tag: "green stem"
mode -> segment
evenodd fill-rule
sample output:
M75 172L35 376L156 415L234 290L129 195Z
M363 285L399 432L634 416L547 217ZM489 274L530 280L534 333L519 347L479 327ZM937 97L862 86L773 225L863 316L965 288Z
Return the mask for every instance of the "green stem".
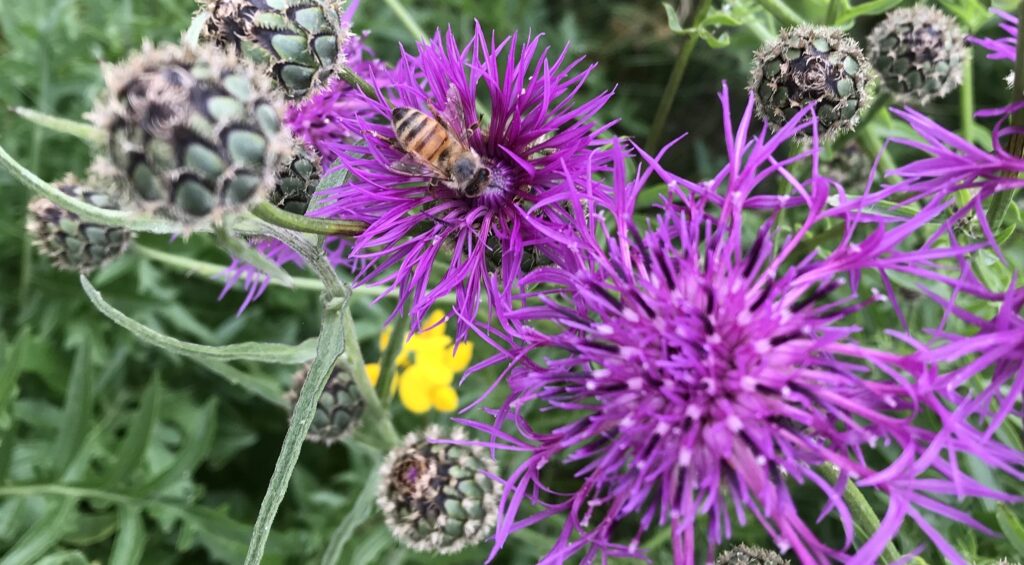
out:
M423 28L419 26L415 19L412 15L399 0L384 0L384 3L394 12L396 16L403 25L412 35L416 41L427 39L427 35Z
M212 282L226 271L228 266L223 264L205 261L162 251L135 243L133 250L137 254L187 274L194 274L207 278ZM324 288L323 283L318 279L307 277L292 277L293 284L292 289L321 292ZM351 290L353 296L360 296L372 299L376 299L382 295L379 286L359 286ZM448 305L454 304L455 300L454 294L449 294L438 299L438 303ZM397 299L398 291L390 291L382 296L391 299ZM270 284L276 286L286 286L280 280L271 278Z
M831 26L835 25L839 15L840 5L840 0L830 0L828 6L825 23L826 25Z
M337 360L344 351L347 336L343 336L342 316L349 311L347 296L333 296L329 293L325 293L322 325L317 344L317 352L305 382L301 388L279 456L257 518L245 561L245 565L260 565L273 521L287 491L288 485L313 419L319 398L328 381Z
M393 425L389 412L385 409L376 391L369 380L355 328L355 324L350 310L346 309L343 313L342 318L347 355L353 366L355 374L353 376L358 390L366 403L366 411L363 421L371 423L376 427L376 433L384 443L383 447L385 451L398 444L400 440L399 436Z
M392 383L395 377L397 361L399 355L406 340L406 334L409 328L409 317L400 314L392 326L391 336L385 349L382 353L380 365L380 376L377 386L377 393L382 398L385 406L389 404L392 397L391 391Z
M975 125L974 117L975 107L974 74L973 58L969 49L968 52L968 58L963 62L962 69L962 83L959 90L959 110L961 126L961 136L969 141L973 141Z
M368 378L354 322L349 308L345 308L342 314L342 320L346 354L355 372L354 379L358 389L366 404L366 415L363 421L375 426L375 433L388 445L395 445L399 439L391 421L389 413L385 410ZM300 254L312 270L317 273L325 286L327 296L348 296L352 291L338 276L334 268L327 259L321 248L311 243L301 235L268 225L268 234L278 239Z
M856 486L853 481L847 479L844 488L843 498L846 502L856 525L860 528L864 535L869 536L878 530L880 526L880 521L861 491ZM885 563L895 563L902 557L893 543L888 542L883 551L883 558ZM816 468L826 479L834 483L839 479L838 469L833 465L827 463Z
M760 5L777 19L782 24L786 26L795 26L803 22L803 18L782 0L757 0Z
M71 120L55 116L26 107L13 107L10 111L29 122L52 131L73 136L90 143L100 143L104 140L105 136L102 130L88 123L75 120Z
M110 226L116 226L135 231L163 234L176 234L190 231L183 225L178 223L155 218L150 218L127 212L96 207L62 192L52 185L44 181L19 163L0 146L0 166L4 169L17 181L38 195L48 199L58 206L76 214L84 220Z
M657 151L667 120L693 52L699 40L697 33L690 33L685 37L663 93L652 124L645 148L647 152L653 154ZM699 26L710 8L710 0L700 0L691 21L691 27Z
M358 221L334 220L308 217L283 210L267 202L262 202L252 209L253 215L269 223L295 231L324 235L340 235L353 236L361 234L368 225L364 222Z

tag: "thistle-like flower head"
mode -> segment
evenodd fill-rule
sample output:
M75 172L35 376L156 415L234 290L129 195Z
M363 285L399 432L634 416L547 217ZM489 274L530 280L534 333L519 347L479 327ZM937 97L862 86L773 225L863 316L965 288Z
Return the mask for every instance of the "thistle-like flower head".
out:
M350 367L346 361L338 360L318 401L311 426L307 435L307 440L329 446L342 441L352 435L359 425L366 404L358 390ZM288 395L288 400L293 409L308 375L310 366L306 365L293 376L293 383Z
M372 116L335 115L346 130L363 132L366 142L337 144L334 153L353 178L348 182L324 193L329 202L315 214L367 221L370 227L356 239L354 255L367 260L367 267L358 274L357 284L378 283L400 291L399 305L409 301L414 332L438 298L454 291L459 319L474 319L484 290L492 305L500 303L516 285L525 259L535 251L554 252L568 244L552 236L567 223L565 209L550 203L566 190L566 178L585 178L604 169L606 158L592 152L602 129L590 122L611 94L607 92L585 102L577 99L591 68L571 59L567 48L555 56L540 47L539 36L523 41L516 35L500 40L486 35L479 27L468 45L460 48L452 32L438 33L429 41L418 45L418 53L403 52L386 86L378 85L380 100L356 92L374 111ZM449 154L476 155L489 175L478 196L452 189L455 167L431 166L427 155L411 156L407 150L396 148L396 133L392 121L397 109L418 111L448 128ZM460 320L457 339L464 339L467 329ZM422 134L443 132L423 125Z
M780 30L778 38L767 42L754 54L749 89L756 99L758 114L776 128L781 127L808 105L815 104L822 137L829 139L856 127L861 115L870 105L874 76L859 44L839 29L825 26L801 25Z
M55 268L87 274L124 253L134 234L123 228L100 225L82 220L77 214L63 209L43 197L29 202L26 227L32 243L41 254L49 258ZM70 175L53 186L66 194L97 207L108 209L117 209L113 198L108 194L88 187Z
M292 140L283 127L283 103L266 78L250 64L210 46L196 47L166 45L156 48L148 45L120 65L105 68L107 93L91 117L107 134L106 157L95 166L98 176L111 178L134 206L167 216L192 226L218 220L223 214L243 210L264 198L274 185L277 173L292 149Z
M965 34L954 17L937 8L921 4L908 8L900 8L887 13L886 17L874 27L868 39L868 56L887 88L894 93L896 100L902 103L926 104L933 99L944 97L960 84L962 77L962 69L968 56L965 41Z
M466 440L463 431L456 429L446 437L437 426L432 426L423 434L409 434L402 445L389 452L381 466L377 502L392 533L400 543L418 552L446 554L456 553L467 547L479 544L493 531L496 515L497 498L502 494L500 484L495 480L496 466L483 449L454 444Z
M670 528L676 563L697 563L697 547L713 549L731 535L733 516L756 519L781 550L808 564L843 558L852 563L872 563L906 518L922 526L944 551L949 545L926 524L922 510L943 513L983 531L989 530L941 498L957 485L969 496L1004 497L923 453L943 449L968 452L1003 470L1014 456L993 448L953 418L937 433L916 420L923 403L935 397L913 384L923 371L919 359L864 343L853 314L885 304L892 293L864 287L869 275L902 273L939 279L942 264L956 271L965 248L910 244L908 237L949 207L938 199L904 222L876 221L864 206L873 196L829 195L830 183L817 174L817 136L807 107L770 137L766 127L750 138L752 98L737 126L726 130L728 165L709 182L695 183L669 175L652 160L630 181L621 162L612 181L616 201L580 223L579 270L541 268L523 279L538 286L531 303L513 312L515 337L524 345L506 353L518 362L506 377L511 393L493 424L469 423L495 437L491 445L525 453L522 464L507 475L496 538L496 551L514 530L558 514L563 532L543 563L636 555L647 530L658 524ZM854 523L841 493L848 478L886 499L892 509L869 542L852 551ZM817 536L794 492L799 487L823 493L823 515L834 515L847 536L842 547L827 546ZM669 186L671 199L644 230L634 224L636 197L654 172ZM784 159L773 154L806 127L811 141L796 157ZM842 225L843 233L823 250L805 240L828 225ZM567 415L554 426L531 419L539 410ZM760 194L761 187L785 181L788 195ZM810 178L803 182L790 167L798 161L810 164ZM576 477L576 488L551 484L546 477ZM943 418L951 411L933 402L928 407ZM902 454L893 465L883 462L889 453ZM532 516L522 516L526 506L540 506ZM724 122L732 123L723 92ZM588 191L584 185L574 206L580 206ZM782 208L792 223L779 222Z

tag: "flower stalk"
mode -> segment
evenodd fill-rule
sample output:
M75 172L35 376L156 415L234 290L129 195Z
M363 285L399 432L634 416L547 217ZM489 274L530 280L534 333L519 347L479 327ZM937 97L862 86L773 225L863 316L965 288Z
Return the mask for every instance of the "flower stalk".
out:
M696 33L690 33L685 37L663 93L653 121L645 148L648 153L656 153L669 115L692 55L700 38ZM708 13L710 6L710 0L700 0L694 13L691 23L691 27L699 26Z

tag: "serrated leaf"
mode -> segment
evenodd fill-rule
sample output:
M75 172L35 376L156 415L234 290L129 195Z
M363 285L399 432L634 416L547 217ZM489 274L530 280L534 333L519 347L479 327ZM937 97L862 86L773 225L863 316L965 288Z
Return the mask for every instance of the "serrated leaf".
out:
M136 321L112 306L103 299L101 293L94 288L86 277L82 276L80 280L87 297L99 311L123 328L129 331L143 341L169 351L183 355L198 356L220 361L245 360L270 363L291 364L301 364L312 360L315 355L316 339L311 339L294 346L282 344L250 342L221 346L210 346L186 342L160 333Z
M92 370L90 365L88 351L81 346L76 352L68 383L58 436L54 446L51 460L53 476L58 477L64 476L71 462L82 446L85 437L89 430L93 403Z
M355 530L371 516L375 508L374 502L377 490L378 472L376 468L368 472L364 486L358 497L349 511L332 534L329 544L321 561L321 565L335 565L340 563L345 547L350 540Z
M160 404L161 392L161 380L157 374L151 381L141 396L139 407L132 416L128 425L127 432L120 446L113 466L109 469L108 474L111 482L128 482L131 474L140 464L159 417L158 408Z
M26 565L31 564L60 542L73 512L77 499L69 497L54 501L50 510L28 529L18 541L0 561L0 565Z
M996 517L1001 531L1015 550L1018 555L1024 555L1024 525L1010 507L1000 503L996 510Z
M118 516L118 533L112 548L109 565L135 565L141 563L145 548L146 538L145 528L141 512L137 509L127 506L120 508Z

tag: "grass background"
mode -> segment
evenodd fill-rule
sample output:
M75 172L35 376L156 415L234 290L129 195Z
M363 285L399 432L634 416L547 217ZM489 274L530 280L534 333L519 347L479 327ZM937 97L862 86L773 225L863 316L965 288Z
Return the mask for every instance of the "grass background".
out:
M239 563L288 422L284 408L229 384L213 368L148 347L95 311L82 293L77 277L53 270L31 251L22 231L28 192L0 173L0 471L0 565L23 563ZM187 26L194 7L191 0L0 0L0 107L24 106L75 119L87 111L101 87L99 61L117 61L143 42L175 40ZM448 25L467 38L476 19L499 34L544 32L555 49L566 43L601 64L586 87L594 93L617 86L617 95L601 117L622 119L616 131L644 140L681 40L668 29L663 7L657 1L433 0L407 3L417 22L427 30ZM219 284L200 276L189 276L131 253L92 278L108 300L144 324L183 339L214 345L250 340L295 343L315 335L318 327L317 296L311 292L274 290L239 317L235 311L243 296L237 291L218 301ZM371 457L357 449L307 445L275 527L267 563L316 563L337 526L348 515L371 469ZM731 45L721 51L699 45L665 129L669 136L691 134L668 156L671 168L698 179L721 164L719 107L716 94L726 80L737 103L743 100L750 53L759 41L745 29L732 29ZM80 141L39 129L0 109L0 144L44 179L58 179L68 172L85 174L91 149ZM341 563L480 563L486 553L482 548L444 559L423 558L397 548L376 516L361 525L343 555ZM363 0L356 28L371 30L370 42L382 59L393 60L399 43L413 38L383 3ZM1001 79L1009 67L978 59L976 93L980 106L1004 104L1010 96ZM229 258L201 236L184 242L146 235L142 244L198 259L225 264ZM499 563L533 562L559 525L551 523L517 536ZM366 352L372 357L388 302L373 307L362 301L355 310ZM239 365L235 369L285 391L295 367ZM956 537L989 558L1012 554L1012 545L955 532ZM395 409L400 431L414 430L443 416L413 417ZM941 121L956 123L956 95L928 110ZM655 562L666 562L665 536L655 537ZM753 543L768 542L754 527L735 536ZM859 34L870 27L870 17L856 24ZM824 523L821 530L839 535L834 523ZM993 508L978 510L991 523Z

